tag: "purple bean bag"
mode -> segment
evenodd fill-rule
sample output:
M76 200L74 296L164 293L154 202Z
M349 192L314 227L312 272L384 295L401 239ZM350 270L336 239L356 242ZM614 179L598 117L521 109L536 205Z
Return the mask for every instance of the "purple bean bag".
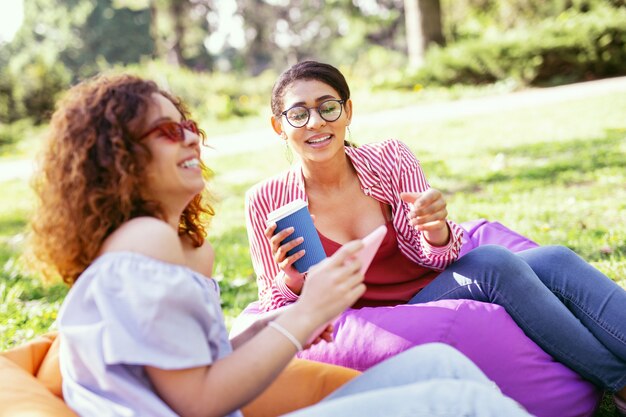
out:
M510 229L498 222L491 222L484 219L477 220L461 223L460 225L463 230L462 245L459 256L460 257L478 246L488 244L495 244L506 247L513 252L518 252L539 246L538 244L526 237Z
M400 305L392 307L368 307L360 309L347 309L335 323L335 339L333 343L322 342L300 353L298 357L364 370L394 355L414 346L430 342L441 342L453 346L470 358L488 377L497 383L502 392L522 404L530 413L539 417L561 417L592 416L599 403L601 393L596 387L565 366L555 360L527 337L502 307L492 304L469 300L444 300L417 305ZM515 252L537 246L537 244L499 224L482 221L462 224L465 228L464 247L462 254L481 244L502 244ZM233 330L259 313L258 303L251 303L234 323Z

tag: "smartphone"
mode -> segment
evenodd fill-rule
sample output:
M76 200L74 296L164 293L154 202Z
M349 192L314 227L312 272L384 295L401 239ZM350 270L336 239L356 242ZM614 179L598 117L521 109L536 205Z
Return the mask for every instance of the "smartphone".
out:
M357 255L358 258L361 262L361 273L365 274L377 252L387 232L387 228L385 225L381 225L369 234L362 239L364 246Z
M360 273L365 274L377 252L387 232L387 228L385 225L381 225L362 239L364 246L356 255L361 262L361 266ZM334 323L338 318L338 317L333 320L321 326L314 332L307 342L308 345L315 340L329 324Z

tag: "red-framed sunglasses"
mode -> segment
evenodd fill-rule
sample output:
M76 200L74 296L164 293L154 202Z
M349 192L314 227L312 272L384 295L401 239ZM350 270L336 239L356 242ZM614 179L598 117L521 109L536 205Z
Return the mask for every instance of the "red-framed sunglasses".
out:
M195 134L201 135L203 144L204 144L204 135L200 130L196 122L192 120L184 120L179 123L172 121L165 122L158 125L151 129L139 138L142 139L157 131L170 140L174 142L183 142L185 139L185 134L184 130L188 130Z

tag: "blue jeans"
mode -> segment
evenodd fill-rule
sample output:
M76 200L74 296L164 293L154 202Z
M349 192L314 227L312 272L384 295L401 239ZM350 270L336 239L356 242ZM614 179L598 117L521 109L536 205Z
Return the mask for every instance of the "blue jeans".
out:
M595 384L612 391L618 391L626 385L626 291L570 250L560 246L539 247L514 254L503 247L492 245L484 245L473 250L451 265L408 302L412 304L445 299L469 299L502 305L524 332L549 354Z
M373 417L432 417L471 417L531 417L519 404L501 394L497 387L468 359L453 348L444 344L432 343L412 348L389 359L371 368L361 375L346 384L316 405L288 414L289 417L353 416Z

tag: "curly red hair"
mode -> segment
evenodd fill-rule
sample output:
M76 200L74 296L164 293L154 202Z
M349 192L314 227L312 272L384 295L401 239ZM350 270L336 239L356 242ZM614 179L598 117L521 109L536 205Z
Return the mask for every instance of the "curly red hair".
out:
M30 249L45 277L61 276L71 286L98 254L105 239L122 224L133 218L141 216L164 217L159 204L144 195L145 169L151 158L149 150L139 138L154 93L162 94L174 104L184 118L188 119L189 113L181 101L160 88L153 82L129 75L97 76L72 88L58 105L52 118L38 169L33 181L33 187L40 202L31 222ZM206 190L194 198L184 211L179 221L179 235L188 237L195 247L202 245L206 236L206 223L215 212L208 201L210 196ZM209 168L202 165L206 179L210 174Z

